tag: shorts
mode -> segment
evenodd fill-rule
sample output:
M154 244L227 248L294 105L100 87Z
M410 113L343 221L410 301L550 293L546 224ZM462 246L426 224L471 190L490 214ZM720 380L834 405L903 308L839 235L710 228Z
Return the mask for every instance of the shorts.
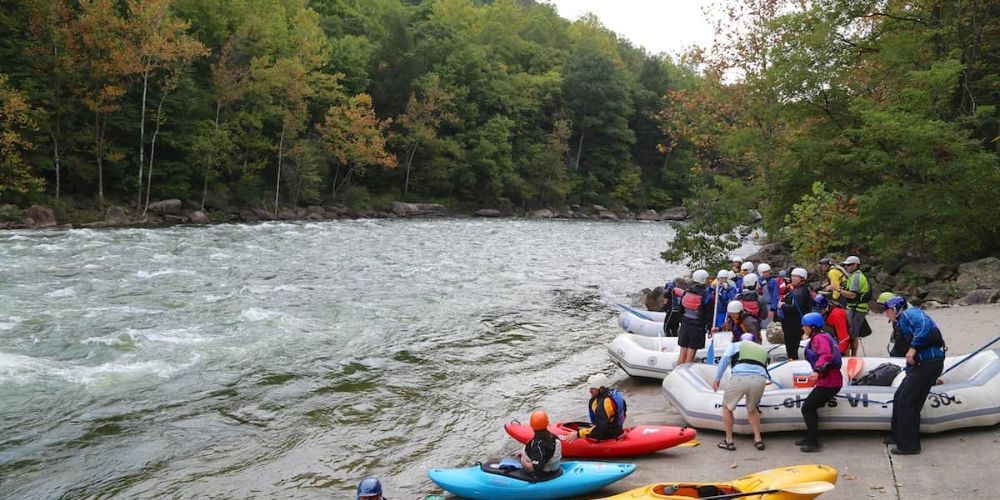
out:
M679 327L678 334L678 346L684 348L701 349L705 347L706 337L706 332L704 328L694 325L682 321Z
M723 398L723 405L734 412L740 400L745 396L747 410L758 407L767 383L767 378L757 375L748 374L746 375L735 375L728 381Z
M856 339L860 337L862 332L866 327L870 329L867 325L866 312L853 311L849 309L847 312L848 318L848 332L851 339Z

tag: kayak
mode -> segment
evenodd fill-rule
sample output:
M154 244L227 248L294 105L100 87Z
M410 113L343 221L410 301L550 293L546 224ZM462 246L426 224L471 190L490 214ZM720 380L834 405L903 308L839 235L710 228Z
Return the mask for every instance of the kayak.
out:
M986 350L967 356L947 356L944 361L944 369L956 368L940 376L941 383L932 387L921 410L920 432L933 433L962 428L992 426L1000 423L1000 350ZM846 382L852 378L858 378L884 364L905 368L906 358L844 357L841 370L845 384L834 398L818 411L823 429L868 430L890 430L894 393L906 375L902 370L883 385L862 385ZM663 381L662 390L665 397L680 413L686 423L699 429L724 430L720 409L724 391L712 391L716 367L696 364L687 364L672 371ZM806 429L800 408L811 390L806 377L812 370L807 361L797 360L770 366L769 372L773 382L766 386L759 406L763 432L802 430ZM751 433L746 408L741 404L735 411L734 431L743 435ZM721 383L724 388L730 375L728 370Z
M522 499L526 500L567 498L594 492L623 478L635 471L635 464L618 464L597 462L565 461L561 465L561 474L554 478L538 482L533 482L511 477L501 470L495 469L498 463L488 463L466 468L450 469L431 469L428 473L429 478L441 488L453 494L470 499Z
M624 333L617 336L606 348L610 359L632 377L640 377L662 379L675 367L680 351L676 337L666 337L660 338ZM714 354L717 362L731 342L732 336L727 332L721 332L715 335ZM768 353L769 362L776 362L787 359L785 344L777 344L763 343ZM711 341L706 341L706 347L696 351L695 362L700 363L707 359Z
M729 482L714 483L665 482L652 484L610 497L606 500L674 499L701 498L712 496L763 491L785 488L794 489L796 485L804 485L815 482L836 483L838 472L835 468L825 465L799 465L775 468L748 475ZM767 494L739 497L769 500L802 500L814 498L822 493L780 491ZM828 490L831 485L824 485Z
M624 306L620 306L622 310L619 315L618 322L619 326L624 330L630 333L651 337L664 336L663 330L665 313L659 313L651 311L637 310Z
M577 439L568 443L562 443L562 455L566 457L609 458L626 457L653 453L696 439L696 430L688 427L654 426L641 425L627 428L618 439L600 441L587 438ZM515 420L505 424L505 430L513 439L525 444L534 436L534 432L530 427ZM574 432L581 427L588 427L589 423L575 422L549 424L548 431L557 436L563 436Z

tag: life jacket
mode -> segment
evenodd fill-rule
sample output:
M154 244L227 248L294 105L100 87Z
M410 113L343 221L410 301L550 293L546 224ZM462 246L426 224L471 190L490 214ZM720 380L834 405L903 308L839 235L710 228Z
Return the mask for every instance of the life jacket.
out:
M869 302L872 296L870 284L866 276L859 270L858 270L848 278L848 289L853 288L852 284L857 280L857 285L858 291L855 299L847 298L847 308L850 310L863 313L867 313L869 309Z
M786 294L791 291L792 287L785 279L780 277L774 278L778 285L778 302L782 303Z
M704 321L704 307L711 299L707 288L703 285L695 284L683 293L680 301L683 308L683 319L687 320L694 323L700 323Z
M832 360L827 368L831 368L840 369L842 365L842 358L837 341L830 334L823 331L821 331L813 335L805 349L805 357L811 366L815 366L815 364L818 359L818 354L812 347L812 341L819 337L824 337L828 343L829 342L832 353Z
M760 318L760 306L758 294L755 291L747 289L749 290L743 290L738 297L742 305L745 312L750 315L759 320Z
M612 388L607 390L607 394L605 396L611 400L615 408L615 420L619 428L623 429L627 411L627 405L623 396L618 390ZM591 422L596 422L596 415L592 404L588 409Z
M741 341L739 349L736 355L732 357L732 366L743 363L759 366L767 369L767 353L763 346L754 342L745 341Z

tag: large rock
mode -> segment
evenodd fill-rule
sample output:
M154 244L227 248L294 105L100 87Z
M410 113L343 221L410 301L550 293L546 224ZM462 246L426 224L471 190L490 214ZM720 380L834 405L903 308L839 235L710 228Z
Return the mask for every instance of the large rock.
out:
M325 209L321 206L315 205L311 205L306 208L307 215L317 215L321 217L325 215Z
M910 262L902 266L900 270L903 274L918 277L925 281L944 280L950 279L954 275L956 270L955 266L944 264Z
M956 288L962 292L978 289L1000 289L1000 260L995 257L988 257L979 260L959 265L958 270L958 277L956 281Z
M609 220L617 220L618 216L614 212L607 210L602 210L597 213L597 215L600 219Z
M678 221L682 221L688 219L688 210L684 207L675 207L673 208L665 209L659 212L660 220Z
M183 202L178 199L168 199L151 203L148 208L155 213L162 215L180 215L183 210Z
M267 221L274 219L273 212L257 208L251 210L254 215L258 220Z
M192 223L197 224L209 224L212 222L209 216L205 213L199 210L197 210L186 214Z
M603 211L607 211L607 208L601 205L595 204L593 206L592 204L592 209L595 213Z
M656 211L649 209L641 211L636 217L638 220L653 221L660 221L660 215Z
M301 218L295 211L289 208L285 208L280 210L278 215L278 219L283 220L295 220Z
M256 222L260 220L259 216L255 212L251 210L241 210L239 213L239 218L245 222Z
M965 305L988 304L995 303L1000 297L1000 290L996 289L979 289L971 292L958 301L959 305Z
M447 208L439 204L415 203L406 203L397 201L392 203L392 213L402 217L416 217L439 216L447 215Z
M481 217L485 217L492 218L501 217L501 212L496 209L480 209L475 212L475 216Z
M51 227L56 225L57 223L54 211L50 208L44 207L38 205L34 205L24 212L24 224L30 227Z
M127 212L124 208L116 206L107 208L104 218L104 224L110 226L121 226L128 225L130 222Z
M543 209L535 210L532 214L532 218L541 218L548 219L553 218L555 214L549 209L545 208Z

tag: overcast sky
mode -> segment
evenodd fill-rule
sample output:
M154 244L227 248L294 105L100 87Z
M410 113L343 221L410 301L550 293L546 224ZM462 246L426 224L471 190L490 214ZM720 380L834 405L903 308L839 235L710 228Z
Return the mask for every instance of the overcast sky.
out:
M573 20L588 12L596 15L606 27L631 41L635 45L642 46L652 53L664 52L676 56L692 45L697 44L707 48L711 43L713 38L711 25L702 12L702 8L711 4L714 0L546 0L556 6L561 16Z

